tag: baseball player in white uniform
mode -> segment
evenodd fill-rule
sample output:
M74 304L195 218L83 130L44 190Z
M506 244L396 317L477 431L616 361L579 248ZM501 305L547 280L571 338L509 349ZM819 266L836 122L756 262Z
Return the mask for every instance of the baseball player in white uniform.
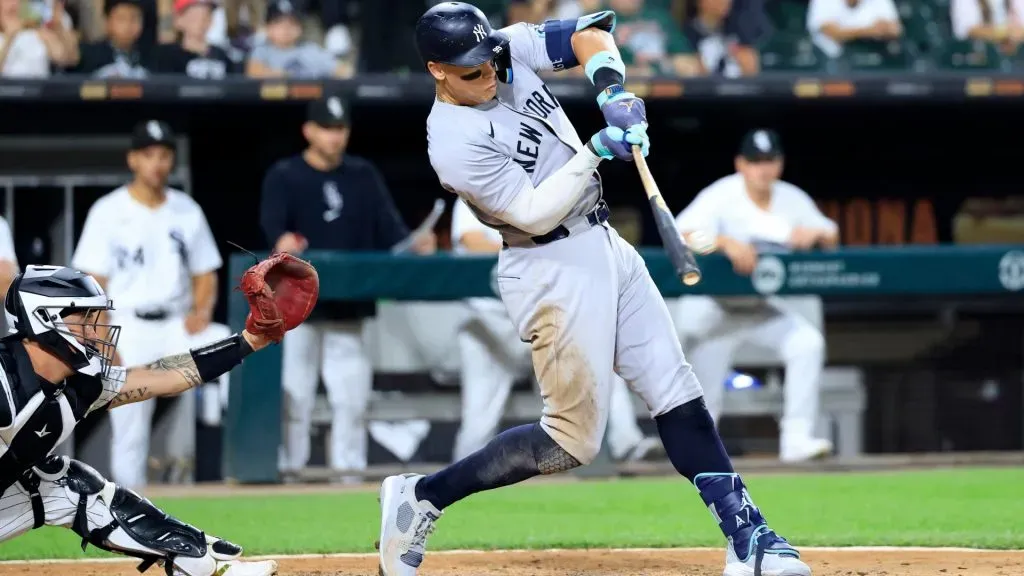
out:
M117 306L111 313L111 321L122 326L124 338L117 351L122 365L144 365L177 350L204 344L213 340L219 330L208 331L218 289L216 272L223 263L200 205L183 192L166 186L174 161L175 140L170 128L163 122L152 120L140 123L133 131L128 163L135 179L97 200L89 211L71 265L96 277ZM110 414L112 428L111 465L114 482L134 488L146 485L151 423L156 400L135 403ZM195 393L179 397L175 417L180 419L180 432L168 448L169 456L186 460L194 453Z
M458 334L461 370L462 414L453 455L455 460L461 460L485 445L495 434L515 380L530 370L530 347L521 341L501 301L495 298L470 298L467 302L473 314ZM638 424L627 384L617 374L613 374L606 439L612 459L624 461L648 460L665 457L659 438L645 436ZM500 232L481 223L465 202L460 199L455 202L452 214L451 237L455 253L488 254L499 253L502 241Z
M812 306L821 302L815 297L770 297L759 300L753 307L730 300L697 295L681 297L674 306L674 318L681 335L697 340L690 352L696 374L704 387L704 397L710 413L717 422L721 412L724 386L736 348L746 342L777 351L785 366L784 393L784 413L780 423L780 459L786 462L797 462L829 454L833 447L829 440L813 437L819 406L819 383L825 360L825 343L821 332L794 308L809 300ZM746 135L735 160L736 172L719 179L700 192L689 206L677 216L677 224L684 237L697 232L714 239L715 245L731 260L736 271L744 276L752 273L759 253L810 249L819 246L834 247L838 239L838 225L821 213L807 193L792 184L779 180L783 166L782 149L778 135L770 130L754 130Z
M470 456L428 476L408 474L386 478L381 487L380 574L387 576L415 574L425 555L427 538L445 508L472 494L520 482L534 476L566 471L591 462L598 453L607 422L613 370L644 400L656 423L667 454L677 471L693 483L727 540L724 576L809 576L810 570L794 547L770 529L729 459L703 401L700 384L684 357L670 314L640 255L610 227L597 167L604 160L630 161L635 145L646 155L649 144L644 102L623 88L626 72L612 35L615 12L605 11L570 20L550 20L541 25L518 24L494 31L481 11L468 4L447 1L428 10L416 24L416 41L423 61L435 81L436 97L427 122L428 154L442 185L462 198L485 224L501 231L503 242L496 274L500 295L521 339L530 343L534 368L545 406L539 422L507 429ZM583 142L537 72L583 66L608 126Z

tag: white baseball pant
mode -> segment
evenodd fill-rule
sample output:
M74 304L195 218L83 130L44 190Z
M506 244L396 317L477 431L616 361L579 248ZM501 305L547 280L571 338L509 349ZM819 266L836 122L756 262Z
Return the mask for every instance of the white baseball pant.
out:
M821 332L792 307L809 303L797 299L772 297L755 307L729 309L729 303L709 296L685 296L673 305L675 321L681 336L694 343L688 348L695 372L703 386L705 399L709 411L717 423L720 416L726 379L731 369L735 350L742 344L753 344L776 352L784 365L784 412L780 424L781 435L805 438L813 436L819 408L819 383L825 360L825 342ZM820 315L820 300L816 301Z
M127 366L142 366L167 356L184 352L191 348L207 344L230 335L230 329L225 325L212 323L202 332L191 336L185 330L183 317L174 317L161 320L141 320L129 311L118 314L115 310L111 322L122 327L117 349L123 364ZM112 430L111 449L111 474L114 482L129 489L139 488L147 484L147 464L150 451L152 420L157 400L151 400L125 405L109 411ZM172 419L168 435L175 440L167 444L166 450L168 458L189 459L194 458L196 409L195 394L186 392L175 399L166 418Z
M366 415L372 391L373 375L371 362L364 347L362 320L354 321L307 322L288 332L283 341L282 359L285 423L280 468L285 472L300 470L307 465L310 457L311 420L318 382L323 379L332 413L332 422L328 453L328 466L335 470L364 470L367 465L367 428Z
M501 301L493 298L471 298L468 303L473 312L472 317L458 334L461 364L461 392L462 396L461 421L453 452L453 460L458 461L483 447L496 433L515 380L530 372L531 366L530 345L521 341ZM623 457L644 438L636 417L627 383L614 374L609 407L606 442L614 459Z
M505 305L522 341L530 341L533 364L544 402L540 425L558 444L583 465L597 457L607 424L614 369L643 401L654 418L702 395L701 386L684 356L668 310L640 255L607 224L580 230L579 220L565 224L574 232L570 237L544 245L505 249L500 253L497 282Z

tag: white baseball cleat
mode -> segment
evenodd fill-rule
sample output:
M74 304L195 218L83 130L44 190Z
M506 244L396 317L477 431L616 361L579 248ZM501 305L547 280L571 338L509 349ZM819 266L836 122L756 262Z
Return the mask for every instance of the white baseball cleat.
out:
M826 439L816 438L808 436L792 436L784 435L781 440L780 445L780 461L787 463L797 463L825 457L831 455L833 448L832 442Z
M745 559L740 559L735 550L737 546L731 537L726 553L726 565L722 576L812 576L810 567L800 560L799 552L783 538L775 534L765 523L755 529L745 553Z
M419 501L415 494L415 486L424 476L417 474L404 474L386 478L381 485L379 501L381 506L381 524L380 539L378 543L380 576L414 576L423 559L426 549L426 539L433 532L436 522L443 513L427 501Z
M277 562L272 560L266 560L264 561L231 561L221 564L213 576L273 576L277 574L278 568Z

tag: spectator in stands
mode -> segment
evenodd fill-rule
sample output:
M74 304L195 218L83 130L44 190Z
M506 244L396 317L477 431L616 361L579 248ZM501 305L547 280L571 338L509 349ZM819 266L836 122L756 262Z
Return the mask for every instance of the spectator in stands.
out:
M339 63L333 55L324 48L314 43L301 41L303 16L298 6L291 0L273 0L268 7L266 18L266 41L255 46L249 58L246 72L248 76L256 78L279 78L286 77L303 78L346 77L352 74L351 68Z
M178 41L173 44L164 44L157 47L154 65L154 71L158 73L183 74L193 78L206 79L223 79L227 74L236 72L236 65L223 48L210 45L207 39L215 3L211 0L175 0L176 20L175 24L178 31Z
M895 39L901 36L903 32L898 13L893 0L811 0L807 18L807 25L815 44L828 56L834 58L841 55L844 43L857 40L880 41Z
M142 31L143 12L139 0L105 0L104 8L107 38L96 42L83 44L80 50L81 56L75 71L103 78L111 77L130 78L144 78L148 75L149 55L140 45L139 41Z
M691 45L667 11L658 7L645 5L645 0L608 0L608 6L617 12L618 18L614 35L629 74L639 76L664 75L692 76L702 74L703 68Z
M997 45L1005 54L1016 54L1019 46L1024 39L1024 0L952 0L950 4L952 29L955 37L960 40L981 40Z
M301 154L278 161L266 174L262 187L261 224L268 242L276 252L299 254L308 249L349 251L388 250L410 235L378 170L369 161L345 153L350 133L348 104L334 95L310 102L302 131L309 145ZM310 427L318 381L323 378L333 416L327 461L330 469L349 472L363 470L367 465L367 431L365 417L372 389L372 366L363 345L363 320L376 314L375 302L340 302L320 300L308 321L286 336L282 350L285 421L281 468L289 476L305 467L310 457ZM432 234L417 237L413 250L423 253L434 252L437 238ZM353 477L338 473L336 479L346 481Z
M348 68L355 68L355 51L351 33L349 27L349 23L351 8L359 4L358 0L319 0L320 8L320 25L325 32L323 38L323 43L326 50ZM352 72L348 72L345 76L350 76Z
M732 77L755 75L760 71L759 54L756 46L767 27L767 19L764 9L763 0L698 0L694 16L686 21L683 31L691 45L697 48L705 72Z
M50 76L51 66L62 67L74 65L78 59L78 48L74 33L68 25L63 3L56 4L49 20L42 20L23 0L0 0L0 66L0 77L43 78Z
M521 341L501 299L480 297L467 300L473 317L459 330L458 341L460 354L462 405L462 415L453 453L453 460L458 461L483 447L495 435L515 380L532 373L530 346ZM617 374L613 379L607 427L608 448L613 458L622 461L634 461L664 458L665 452L659 438L644 435L639 426L627 384ZM457 253L496 255L501 250L501 236L498 231L483 224L460 198L453 208L451 234L452 246Z

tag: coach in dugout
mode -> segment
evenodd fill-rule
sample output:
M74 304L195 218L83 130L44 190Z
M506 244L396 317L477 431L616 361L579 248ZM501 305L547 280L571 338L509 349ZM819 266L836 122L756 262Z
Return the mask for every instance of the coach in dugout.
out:
M682 336L696 340L686 352L704 389L704 396L709 412L717 423L721 412L725 381L737 347L749 343L774 351L785 364L783 416L780 423L780 459L786 462L798 462L831 453L831 441L814 437L819 407L819 382L825 362L825 342L819 328L806 318L821 315L821 300L814 296L765 297L753 301L705 296L685 296L672 306L675 323ZM707 187L677 217L677 226L691 244L702 242L690 235L698 231L714 241L738 274L751 275L762 253L798 251L837 245L838 225L821 213L809 195L798 187L779 179L784 168L780 137L772 130L755 130L745 135L735 162L736 172L721 178Z
M411 234L397 210L380 173L368 160L345 153L350 135L350 114L347 102L337 96L330 95L310 103L302 130L308 146L302 153L276 162L265 175L262 189L261 224L268 242L275 251L299 254L308 249L346 251L381 251L390 250ZM360 471L367 467L367 430L365 416L372 389L372 365L363 347L363 320L376 314L376 302L342 302L321 300L306 323L289 332L283 341L284 437L280 463L282 472L288 477L306 466L310 457L311 419L317 385L322 376L332 411L332 427L328 449L328 466L334 471ZM432 232L418 237L411 248L424 255L436 251L436 237ZM340 474L334 480L349 480Z

